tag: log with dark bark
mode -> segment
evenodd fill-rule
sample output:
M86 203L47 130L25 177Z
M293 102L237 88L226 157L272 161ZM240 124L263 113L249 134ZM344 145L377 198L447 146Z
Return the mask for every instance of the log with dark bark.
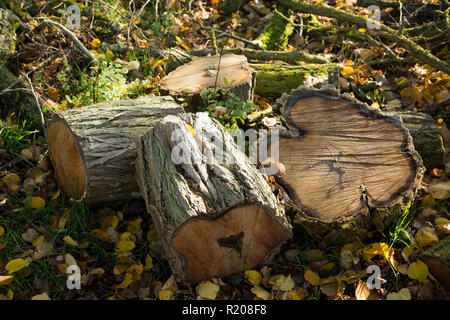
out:
M48 142L51 158L55 168L56 176L60 186L71 198L92 202L100 202L122 200L141 197L137 183L134 176L134 162L137 156L135 141L136 137L146 132L156 120L160 119L167 115L183 113L184 109L173 101L172 97L156 97L148 96L137 99L106 102L77 109L68 110L54 115L52 120L48 124Z
M161 88L177 99L181 98L185 100L189 106L200 106L206 104L200 96L202 89L219 87L226 89L236 95L243 101L253 100L256 72L248 66L247 57L231 54L204 57L199 57L195 58L190 62L177 68L162 79Z
M432 117L424 113L407 111L402 111L397 113L402 119L404 126L408 129L411 136L412 136L415 149L421 156L425 167L429 170L436 168L445 169L445 151L442 138L440 134L439 130Z
M270 260L278 251L282 243L292 236L290 223L284 214L284 208L279 206L276 199L264 177L237 146L232 137L217 121L208 117L207 113L198 113L169 116L160 121L146 134L138 140L138 160L136 164L137 179L148 210L163 241L169 263L178 280L197 282L213 277L221 277L253 268Z
M279 137L279 161L285 166L286 175L278 180L287 192L296 211L294 223L301 225L311 236L324 238L330 242L347 242L357 238L364 238L369 230L377 228L382 230L408 208L413 201L424 171L421 158L414 148L411 137L398 116L389 116L354 99L349 95L341 95L332 85L321 89L301 87L290 95L285 94L279 101L282 105L281 112L288 130Z

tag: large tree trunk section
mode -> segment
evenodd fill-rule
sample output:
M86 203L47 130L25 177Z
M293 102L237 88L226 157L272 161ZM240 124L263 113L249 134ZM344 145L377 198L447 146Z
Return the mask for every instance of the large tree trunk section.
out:
M335 64L329 63L331 64L306 64L293 66L293 65L256 64L249 64L253 69L257 70L255 94L266 97L269 96L276 97L280 97L283 93L288 92L302 85L309 86L320 87L327 84L338 86L339 70Z
M398 116L389 116L354 99L348 95L341 95L332 85L319 89L301 87L290 95L285 94L279 101L282 105L281 112L288 129L279 139L279 161L285 166L286 175L279 180L293 202L293 206L296 210L295 223L301 226L312 236L324 238L330 242L346 242L356 238L364 238L371 228L383 229L410 206L414 198L423 174L422 160L414 148L411 137L408 132L402 125Z
M122 200L141 197L135 177L134 162L137 156L135 140L137 136L144 134L153 123L167 115L183 113L183 108L174 102L171 97L153 97L149 96L138 99L106 102L78 109L67 110L55 115L48 125L48 142L51 158L54 165L58 182L61 187L71 198L91 202L101 202Z
M426 263L433 276L444 286L446 290L450 290L450 236L448 236L435 245L422 253L419 259Z
M171 268L178 279L184 281L197 282L213 277L221 277L255 267L272 259L279 250L282 243L292 236L290 224L264 177L237 146L232 137L217 121L208 117L207 113L199 113L165 117L138 141L138 160L136 166L137 178L149 212L164 243ZM219 158L223 154L225 159Z
M442 138L440 134L439 130L432 117L424 113L407 111L401 111L403 112L398 112L404 125L408 130L413 139L413 143L416 151L421 155L425 167L429 170L436 168L445 168L445 152Z
M182 98L192 107L205 105L205 101L199 96L203 89L218 87L223 88L236 95L243 101L253 100L256 72L248 66L247 57L231 54L227 54L222 56L196 57L190 62L177 68L162 79L161 89L165 90L176 99Z

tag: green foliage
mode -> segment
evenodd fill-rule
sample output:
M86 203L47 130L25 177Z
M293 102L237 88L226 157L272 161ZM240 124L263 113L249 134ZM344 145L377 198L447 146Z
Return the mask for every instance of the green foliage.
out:
M58 80L60 81L63 92L67 99L71 100L73 104L89 105L93 103L106 101L117 100L124 96L126 89L126 76L127 70L123 69L120 65L110 61L104 60L99 60L99 62L86 70L82 70L78 69L79 73L79 79L72 77L73 71L66 62L64 68L57 76Z
M205 88L200 94L200 95L207 105L204 110L209 112L209 116L216 118L226 129L237 129L238 125L238 120L243 126L247 117L247 114L252 112L259 107L250 101L244 102L237 95L222 88ZM224 79L225 85L230 85L226 79Z
M408 225L409 225L413 218L409 216L409 211L410 210L406 209L400 218L391 226L387 240L390 247L395 245L406 246L412 242L413 238L407 229Z
M0 137L3 142L3 146L9 153L14 154L20 153L20 150L27 146L30 142L29 136L39 132L38 130L33 130L31 123L24 120L19 120L17 125L12 125L10 118L7 119L9 120L5 121L0 120Z

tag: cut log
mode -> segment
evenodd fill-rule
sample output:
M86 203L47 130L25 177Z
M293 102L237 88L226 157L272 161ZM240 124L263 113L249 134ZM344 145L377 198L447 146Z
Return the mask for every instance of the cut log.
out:
M433 276L444 286L446 290L450 290L450 236L448 236L442 240L438 243L432 247L428 249L421 254L420 259L421 260L426 263Z
M437 126L432 117L424 113L407 111L398 112L398 113L402 119L404 126L408 129L411 136L412 136L415 149L421 156L426 169L431 170L434 168L438 168L445 169L445 152L442 138Z
M206 104L200 96L201 91L206 88L220 87L228 90L236 95L243 101L253 100L256 72L248 66L247 57L231 54L227 54L222 56L197 57L190 62L179 67L162 79L161 89L168 91L170 95L177 99L181 98L185 100L189 106L201 106Z
M160 119L167 115L183 113L183 108L174 102L171 97L156 97L148 96L137 99L106 102L93 105L78 109L72 109L56 114L48 124L48 144L51 157L60 187L72 198L78 200L84 200L92 203L140 198L139 188L135 179L134 162L137 154L135 141L136 137L146 132L156 120Z
M148 210L163 241L169 263L178 280L183 281L197 282L213 277L221 277L253 268L271 260L286 240L292 236L290 224L264 177L237 146L232 137L217 121L208 117L207 112L166 117L138 140L138 160L136 164L137 179Z
M331 243L339 243L351 241L356 238L364 238L371 228L383 229L411 205L422 177L424 170L420 156L414 149L411 137L408 132L402 125L398 116L389 116L354 99L349 95L341 95L332 85L319 89L301 87L290 95L285 94L278 100L282 104L281 112L288 130L279 137L279 160L285 167L286 175L278 180L289 196L296 211L294 222L304 228L311 236L324 238Z

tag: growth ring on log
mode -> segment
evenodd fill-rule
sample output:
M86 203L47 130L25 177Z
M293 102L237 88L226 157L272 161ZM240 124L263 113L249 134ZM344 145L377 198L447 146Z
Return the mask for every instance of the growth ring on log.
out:
M199 96L200 92L204 89L218 87L227 89L241 98L242 101L252 100L255 86L256 71L249 67L245 56L230 54L226 54L221 56L218 55L205 57L196 57L190 62L177 68L162 79L161 88L168 91L173 97L181 97L187 100L189 105L203 104Z
M332 232L335 237L344 230L361 234L371 223L380 228L407 209L414 197L424 170L421 158L415 150L408 130L403 127L399 117L389 116L354 99L347 95L342 95L333 87L328 86L318 90L302 86L289 96L285 95L280 100L283 105L281 111L290 133L279 137L279 161L286 167L286 174L279 182L288 192L296 207L301 213L296 221L301 224L313 235L321 235ZM338 229L340 223L343 230Z

